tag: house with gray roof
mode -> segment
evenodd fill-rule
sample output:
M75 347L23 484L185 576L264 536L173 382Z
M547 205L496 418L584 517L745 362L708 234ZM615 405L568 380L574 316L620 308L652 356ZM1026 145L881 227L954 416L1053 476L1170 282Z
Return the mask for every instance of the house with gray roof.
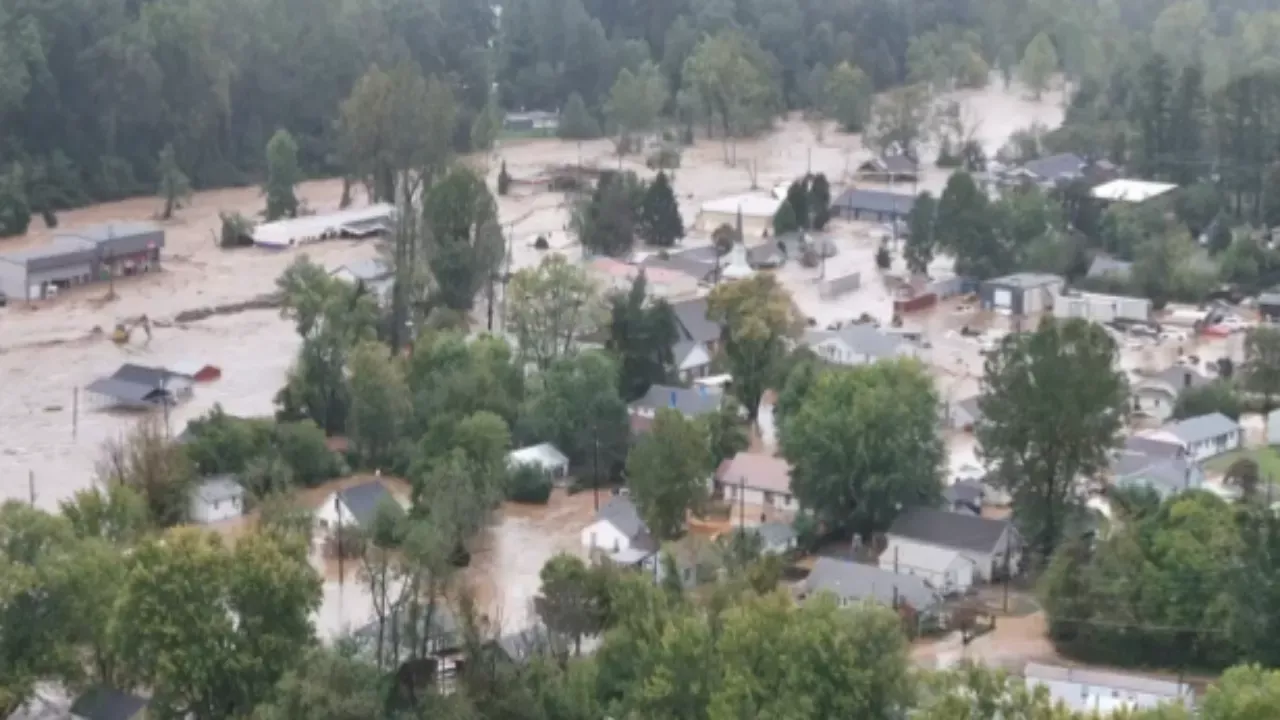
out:
M1147 489L1153 491L1163 500L1185 491L1197 489L1203 486L1205 479L1204 471L1200 465L1185 456L1150 455L1140 451L1121 449L1114 457L1109 468L1114 486L1127 489Z
M656 416L658 411L664 408L675 410L689 419L716 412L720 409L724 396L720 389L701 385L695 388L690 388L662 385L652 385L644 396L629 405L633 429L639 432L645 432Z
M146 410L173 404L191 396L194 382L191 378L165 369L126 363L119 368L110 376L96 380L85 387L86 392L95 398L99 405L135 410Z
M890 183L897 182L911 183L916 181L919 173L919 164L912 158L902 153L891 153L874 157L864 162L855 169L858 177L869 181Z
M1202 461L1240 448L1243 440L1243 430L1237 422L1222 414L1217 412L1185 419L1166 425L1158 430L1146 433L1146 437L1161 441L1175 443L1182 447L1188 458L1194 461Z
M593 521L582 529L580 539L583 547L590 551L602 552L616 563L631 566L639 566L644 560L658 551L659 547L632 501L626 495L616 495L597 512Z
M205 477L197 483L191 492L188 514L191 521L198 523L211 523L241 516L246 508L246 491L235 476L230 474Z
M846 325L836 330L807 330L802 339L819 357L834 364L852 366L862 365L893 358L918 356L919 350L917 346L899 334L885 332L868 323Z
M1117 280L1126 280L1130 277L1132 270L1132 262L1120 260L1100 253L1093 257L1086 277L1093 278L1113 278Z
M670 304L677 321L678 329L685 340L702 343L713 351L718 347L723 333L723 326L719 323L710 319L707 315L708 306L706 298L698 298Z
M1131 386L1131 407L1134 412L1151 418L1162 423L1169 419L1180 396L1188 390L1206 385L1212 381L1193 367L1181 365L1174 365L1160 372L1137 379Z
M924 615L941 615L944 598L921 577L895 573L875 566L825 556L818 558L803 585L804 596L809 597L824 593L834 596L841 605L854 605L864 601L896 608L907 606Z
M349 525L364 528L371 527L380 510L385 507L388 512L401 513L406 509L407 503L394 495L378 476L336 491L329 495L316 510L316 515L319 526L325 530Z
M705 344L689 340L681 340L672 346L673 360L678 377L684 382L689 383L709 375L711 370L712 357L710 351Z
M1012 178L1027 181L1047 189L1082 178L1087 164L1085 160L1072 153L1064 153L1039 158L1026 162L1018 169L1009 174Z
M912 546L920 545L953 550L974 563L974 580L988 580L1003 576L1006 570L1016 572L1021 562L1022 538L1009 520L987 518L935 508L913 507L905 510L898 516L885 535L888 544L916 550Z
M842 192L832 203L831 208L832 214L846 219L878 222L905 221L914 204L915 196L910 194L860 188L850 188Z

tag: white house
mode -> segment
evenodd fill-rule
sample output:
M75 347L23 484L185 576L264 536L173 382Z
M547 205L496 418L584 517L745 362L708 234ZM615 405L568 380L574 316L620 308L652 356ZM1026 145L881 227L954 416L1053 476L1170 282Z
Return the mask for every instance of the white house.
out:
M724 224L735 226L741 217L743 236L748 237L760 237L772 228L772 221L783 201L768 194L749 193L726 197L706 202L701 207L695 222L696 230L705 233L711 233Z
M619 495L614 497L600 509L592 523L582 529L580 538L584 549L603 552L622 564L636 564L657 551L658 547L632 501L628 497Z
M1243 440L1243 431L1239 424L1222 414L1215 413L1189 418L1164 426L1160 429L1144 434L1146 438L1160 442L1179 445L1185 452L1187 457L1193 461L1202 461L1240 448Z
M1046 688L1054 704L1061 703L1075 713L1096 713L1106 717L1122 709L1134 710L1152 709L1162 704L1177 704L1191 710L1194 705L1194 690L1187 684L1122 673L1028 663L1025 668L1024 675L1028 691L1034 691L1038 687Z
M567 477L569 466L569 459L560 450L550 443L543 443L523 448L510 452L507 459L509 468L514 468L522 466L533 466L538 468L553 480L562 480Z
M316 510L316 520L320 528L327 529L348 526L369 527L377 515L379 508L384 506L402 511L407 509L407 503L390 492L380 479L372 478L360 484L336 491L325 498Z
M960 551L901 539L892 539L879 557L879 568L901 575L909 575L921 578L943 595L966 593L974 584L975 562L963 555Z
M720 497L732 504L742 504L794 513L800 506L791 490L791 468L784 459L770 455L744 451L723 462L712 480L712 494Z
M1180 395L1187 390L1207 384L1210 380L1193 368L1184 366L1173 366L1159 373L1138 379L1133 385L1131 392L1131 406L1133 411L1163 423L1169 419Z
M191 492L189 508L190 521L198 523L212 523L240 516L245 512L245 490L232 475L220 475L206 478L199 482Z
M900 561L903 556L914 558L940 550L952 550L973 563L972 582L987 581L1004 576L1005 572L1016 573L1021 561L1022 540L1008 520L999 520L939 509L916 507L905 510L895 521L885 535L890 547L897 547ZM950 567L937 557L927 563L936 570L945 571ZM955 575L957 584L962 572L956 569Z
M900 335L884 332L869 324L851 324L837 330L810 330L805 333L803 340L818 356L831 363L851 366L862 365L886 359L918 356L919 351L916 345Z
M924 616L936 616L942 613L944 600L940 594L921 578L893 573L873 566L831 557L818 557L802 588L806 598L821 593L830 593L842 605L855 605L862 602L871 602L892 607L909 606Z

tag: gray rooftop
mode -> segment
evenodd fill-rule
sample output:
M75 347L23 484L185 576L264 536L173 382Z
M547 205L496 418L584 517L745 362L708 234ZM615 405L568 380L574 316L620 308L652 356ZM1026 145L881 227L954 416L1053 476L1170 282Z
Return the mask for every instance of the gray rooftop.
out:
M0 254L0 260L27 267L30 271L72 264L89 262L95 257L96 246L82 239L71 237L55 237L48 243L27 249L8 252Z
M208 503L212 503L239 498L246 493L233 474L225 474L206 477L199 482L194 491L198 497Z
M1150 487L1165 497L1186 490L1190 483L1191 464L1184 458L1157 457L1129 452L1121 452L1113 461L1111 467L1117 484L1128 486L1138 484Z
M97 379L84 388L87 392L109 398L121 405L136 407L146 407L163 403L171 394L165 390L156 387L118 379L113 377Z
M683 340L675 343L672 347L673 359L676 367L681 366L684 362L696 349L701 348L705 350L705 346L701 343L689 340Z
M153 223L139 222L117 222L60 230L56 233L58 237L71 237L85 240L97 244L117 239L144 235L161 232L161 227Z
M828 592L840 597L856 601L865 600L892 606L894 602L905 603L919 611L928 610L939 604L939 595L919 577L898 574L869 565L828 557L819 557L804 584L809 593Z
M73 716L87 720L130 720L141 715L149 701L133 694L98 685L92 687L74 701L69 711Z
M1103 254L1094 256L1086 276L1094 278L1109 276L1120 278L1127 278L1131 274L1132 262L1120 260Z
M1036 159L1022 165L1025 170L1047 181L1067 180L1079 176L1086 164L1084 160L1070 152Z
M379 506L389 503L389 507L393 506L398 510L402 509L380 480L375 479L341 490L338 494L346 508L350 511L358 524L363 527L368 527L376 517Z
M834 339L839 341L855 352L874 358L892 358L906 341L900 336L884 332L870 324L849 324L837 330L810 330L805 332L805 338L808 343L815 344Z
M1145 455L1168 458L1180 456L1183 452L1181 446L1175 443L1170 439L1166 440L1158 437L1150 437L1135 435L1125 438L1124 451Z
M959 480L944 489L943 493L944 499L948 504L953 505L960 503L968 504L980 509L985 495L985 491L980 483L967 480Z
M1232 432L1241 430L1239 424L1221 413L1214 413L1184 419L1168 427L1166 429L1186 444L1191 444L1212 439Z
M991 279L986 282L995 285L1026 289L1030 289L1063 282L1063 277L1055 275L1042 273L1016 273L1009 275Z
M345 269L358 280L368 282L382 280L391 275L391 270L387 263L378 258L371 258L347 264L337 270Z
M1273 290L1261 293L1257 296L1257 301L1259 305L1275 306L1280 305L1280 291Z
M619 495L614 497L597 512L596 521L606 521L613 525L620 533L630 539L633 548L652 551L656 551L658 547L651 537L648 527L639 514L633 502L627 497Z
M722 401L722 394L718 391L702 387L695 389L661 385L652 385L644 396L632 404L633 408L646 409L654 411L664 408L674 409L689 417L693 417L714 412L720 408Z
M963 515L935 509L915 507L906 509L893 523L887 534L958 550L985 553L993 552L1001 536L1011 527L1009 521Z
M705 297L676 303L671 305L679 326L686 339L704 343L717 341L721 338L722 328L720 324L711 320L707 316L707 302Z
M831 205L835 209L850 211L864 211L895 214L901 216L907 215L913 206L915 198L911 195L880 190L850 188L841 193Z
M956 406L969 416L975 424L980 422L983 416L980 406L980 396L975 395L956 402Z

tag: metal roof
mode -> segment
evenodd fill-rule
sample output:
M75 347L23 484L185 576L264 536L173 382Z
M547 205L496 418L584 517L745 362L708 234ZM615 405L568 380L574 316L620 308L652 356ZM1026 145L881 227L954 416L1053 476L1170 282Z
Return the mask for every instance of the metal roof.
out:
M766 217L772 219L777 212L783 201L768 194L749 193L726 197L706 202L701 207L701 212L735 215L740 212L743 217Z
M892 358L905 341L901 336L883 332L869 324L849 324L837 330L808 330L805 334L806 343L814 345L835 339L854 352L866 355L873 358Z
M87 262L95 257L96 247L92 242L75 237L61 236L53 238L49 243L27 249L8 252L0 255L0 260L24 266L30 269L41 269L60 265Z
M1139 203L1178 189L1176 184L1143 180L1127 179L1116 179L1093 188L1090 195L1097 199L1108 201Z
M170 395L167 391L153 386L144 385L115 378L101 378L89 384L85 389L88 392L110 398L121 404L142 407L160 404Z
M1216 412L1182 420L1169 427L1168 431L1185 443L1190 444L1215 438L1240 429L1240 425L1221 413Z
M865 211L894 214L904 216L909 213L914 204L915 197L910 195L879 190L853 188L849 188L839 195L832 204L834 208L850 211Z
M369 526L377 515L378 507L388 501L398 510L402 509L391 494L381 482L376 479L338 491L338 496L360 526L365 527Z
M953 549L984 553L992 552L1003 534L1011 527L1009 521L970 516L929 508L908 508L897 518L888 531L886 535L918 541Z
M633 408L654 410L655 414L658 409L669 408L676 410L689 417L693 417L717 411L720 407L723 395L704 386L696 389L661 385L652 385L644 396L632 404Z
M141 222L114 222L90 226L60 230L56 233L56 237L78 238L96 244L118 239L163 232L161 227L153 223Z
M535 465L547 471L569 466L569 459L559 449L549 442L545 442L537 445L521 448L508 453L508 464L513 467L527 465Z
M1187 701L1194 695L1189 685L1176 682L1135 675L1083 668L1070 668L1046 665L1032 662L1027 664L1024 670L1024 677L1029 681L1057 681L1140 693Z
M703 343L719 341L723 331L720 324L709 319L707 315L708 307L705 297L672 304L671 306L680 327L687 339Z
M1023 165L1023 169L1047 181L1055 181L1079 176L1086 164L1084 160L1078 156L1070 153L1065 153L1031 160Z
M606 521L615 527L619 532L630 540L633 548L652 551L658 548L652 539L647 525L640 516L633 502L627 497L619 495L612 498L605 506L601 507L596 516L595 522Z
M88 720L130 720L140 714L146 707L149 701L135 695L98 685L91 688L74 701L70 709L71 715Z
M208 503L214 503L244 497L245 491L232 473L205 477L196 486L194 493L200 499Z
M993 285L1004 286L1026 289L1041 287L1052 284L1065 282L1061 276L1043 273L1016 273L1009 275L991 279L985 282Z
M909 569L938 573L946 572L959 562L972 563L966 559L955 549L922 544L908 541L891 540L880 556L880 563L890 563L892 568L895 564L899 573Z
M839 597L857 601L866 600L892 606L896 602L905 602L917 610L924 611L940 603L939 595L919 577L894 573L877 567L829 557L819 557L805 583L807 592L829 592Z
M1131 274L1132 262L1121 260L1100 254L1094 257L1088 270L1087 276L1096 278L1111 275L1119 277L1127 277Z

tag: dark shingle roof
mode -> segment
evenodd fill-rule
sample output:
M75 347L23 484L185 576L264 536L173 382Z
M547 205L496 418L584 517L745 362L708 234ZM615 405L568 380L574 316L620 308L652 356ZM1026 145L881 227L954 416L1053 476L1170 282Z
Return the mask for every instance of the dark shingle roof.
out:
M1109 275L1121 278L1126 278L1131 274L1132 266L1131 262L1116 259L1106 255L1099 254L1094 257L1087 272L1087 276L1093 278L1104 277Z
M154 388L160 388L177 380L185 383L186 378L162 368L158 368L133 364L124 364L112 375L112 379Z
M382 482L376 479L339 491L339 496L345 506L352 514L360 526L368 526L376 516L378 507L386 501L398 509L400 508Z
M644 550L657 551L657 545L653 540L646 524L640 516L634 504L628 497L616 496L600 509L596 517L596 521L607 521L615 527L622 534L630 539L633 548Z
M719 341L722 333L722 328L719 323L710 320L707 316L707 302L705 298L700 298L677 303L671 306L681 330L687 339L702 343Z
M888 534L954 549L985 553L993 551L1000 538L1009 527L1009 521L969 516L928 508L910 508L902 513L889 529Z
M980 406L980 396L975 395L964 399L957 402L956 405L966 413L975 424L981 422L983 415Z
M112 378L101 378L89 384L85 389L88 392L110 398L124 404L143 405L150 403L158 403L168 396L166 392L155 387Z
M903 216L907 215L913 206L915 198L910 195L878 190L850 188L842 193L833 203L833 207L848 211L864 211L886 213L891 213Z
M858 601L869 601L886 605L903 602L920 611L928 610L939 603L939 597L920 577L898 574L874 566L828 557L819 557L805 583L806 590L811 593L830 592L838 597Z
M137 716L148 704L147 700L131 694L101 686L94 686L77 698L70 709L70 714L89 720L129 720Z
M1084 160L1072 153L1066 153L1035 159L1024 164L1024 169L1045 180L1054 181L1061 179L1067 179L1079 175L1085 164Z

